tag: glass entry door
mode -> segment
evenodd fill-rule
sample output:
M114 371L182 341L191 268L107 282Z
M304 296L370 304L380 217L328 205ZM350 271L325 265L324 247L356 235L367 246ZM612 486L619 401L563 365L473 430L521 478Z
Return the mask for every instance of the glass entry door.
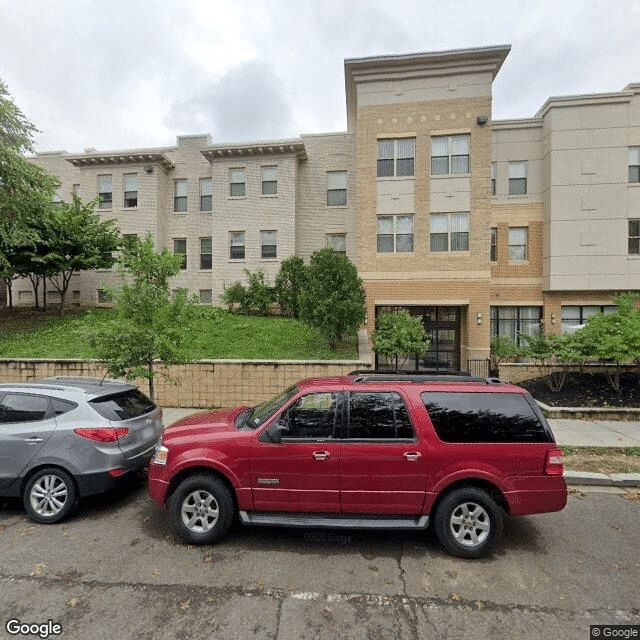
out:
M461 316L460 307L391 306L376 307L376 317L381 313L392 313L400 311L405 311L414 317L421 317L426 332L431 339L430 349L424 354L411 353L399 358L398 365L399 369L411 371L431 371L456 372L460 370L460 330ZM376 356L376 368L385 369L394 369L394 363L381 356Z

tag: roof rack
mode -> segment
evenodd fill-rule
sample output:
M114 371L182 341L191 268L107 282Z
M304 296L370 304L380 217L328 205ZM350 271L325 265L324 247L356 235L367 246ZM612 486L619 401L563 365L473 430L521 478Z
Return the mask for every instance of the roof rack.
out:
M356 384L361 384L369 382L402 382L421 383L432 382L451 383L502 384L498 378L484 377L475 377L466 372L461 372L452 374L448 372L445 374L423 373L389 370L363 370L351 372L349 375L355 375L359 376L353 382Z

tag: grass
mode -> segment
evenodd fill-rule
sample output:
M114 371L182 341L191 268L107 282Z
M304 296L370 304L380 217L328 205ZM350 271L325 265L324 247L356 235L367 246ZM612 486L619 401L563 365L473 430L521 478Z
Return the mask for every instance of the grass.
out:
M594 447L563 446L559 448L563 451L565 468L574 471L598 472L607 474L616 473L640 473L640 447Z
M188 360L215 359L333 360L340 359L357 359L357 337L353 337L338 345L333 351L319 332L298 321L279 317L240 316L218 308L203 307L198 309L192 325L184 327L184 331L193 338L184 353ZM30 309L4 310L0 311L0 358L92 359L93 355L87 336L100 331L101 325L107 321L111 313L110 309L69 310L64 318L57 317L53 311L44 313Z

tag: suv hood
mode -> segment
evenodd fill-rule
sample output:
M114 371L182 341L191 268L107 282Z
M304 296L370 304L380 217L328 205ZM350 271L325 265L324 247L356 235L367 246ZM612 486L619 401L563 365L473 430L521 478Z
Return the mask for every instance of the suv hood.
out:
M189 436L193 436L197 437L204 432L210 433L215 432L237 432L234 422L236 417L249 407L240 407L235 409L196 413L180 420L165 429L163 438L165 442L173 438Z

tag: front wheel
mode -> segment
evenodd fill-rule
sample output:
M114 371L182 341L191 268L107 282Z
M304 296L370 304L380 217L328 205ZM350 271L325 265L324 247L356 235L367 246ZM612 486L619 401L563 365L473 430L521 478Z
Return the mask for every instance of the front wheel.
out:
M76 493L73 480L66 472L56 468L46 468L39 471L30 478L25 487L23 494L23 503L28 516L37 522L46 524L57 523L68 515L74 506Z
M434 515L434 530L440 542L449 553L455 556L465 558L477 558L487 555L491 549L501 536L503 527L503 517L501 509L486 491L477 487L470 486L457 488L444 497L438 505Z
M216 477L205 474L199 474L187 478L180 483L169 499L168 505L173 526L178 535L191 544L208 544L218 541L225 535L231 524L235 513L235 504L231 493L225 484Z

